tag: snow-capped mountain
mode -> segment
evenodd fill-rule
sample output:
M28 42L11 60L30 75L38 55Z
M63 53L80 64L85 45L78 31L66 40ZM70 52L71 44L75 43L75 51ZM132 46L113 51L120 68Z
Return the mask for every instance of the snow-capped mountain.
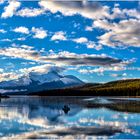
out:
M83 82L76 77L71 75L69 75L63 76L54 71L52 71L44 74L33 72L32 72L25 76L20 77L19 79L7 81L0 82L0 91L6 90L8 93L8 89L11 93L11 90L16 91L22 92L21 91L26 91L26 93L29 93L39 91L54 89L66 88L67 87L78 86L84 84L84 82Z
M54 71L51 72L49 72L45 74L35 73L37 72L32 72L29 74L29 78L33 81L36 81L40 83L38 84L43 84L43 83L55 81L60 80L60 78L64 78L56 72Z

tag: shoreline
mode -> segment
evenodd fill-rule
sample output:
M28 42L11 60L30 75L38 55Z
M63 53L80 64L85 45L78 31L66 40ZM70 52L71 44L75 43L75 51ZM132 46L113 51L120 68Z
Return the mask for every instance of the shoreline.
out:
M38 98L43 97L65 97L63 98L68 97L66 98L73 97L78 98L82 97L85 98L83 97L87 98L85 97L92 98L111 98L120 99L124 99L131 98L129 99L135 98L133 99L138 98L140 98L140 96L99 96L85 95L80 95L76 96L75 94L75 96L73 95L69 96L71 95L7 95L4 97L5 96L1 97L0 98L1 99L5 99L12 98L17 97L15 98L20 97L20 98L23 97L30 97L28 98L32 97L30 98L35 97L35 98L38 97L36 98L40 97Z

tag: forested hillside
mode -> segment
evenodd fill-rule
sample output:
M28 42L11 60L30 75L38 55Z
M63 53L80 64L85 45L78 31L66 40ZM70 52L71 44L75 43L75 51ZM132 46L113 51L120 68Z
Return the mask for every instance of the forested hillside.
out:
M62 95L67 96L140 96L140 79L128 79L130 80L125 80L115 81L103 84L86 84L82 86L69 88L53 90L45 91L34 93L32 94L44 96L50 95L54 95L58 96Z

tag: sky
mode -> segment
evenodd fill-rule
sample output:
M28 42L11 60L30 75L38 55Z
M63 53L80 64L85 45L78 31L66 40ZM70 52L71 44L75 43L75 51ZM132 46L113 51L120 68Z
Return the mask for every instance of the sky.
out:
M17 79L22 76L27 76L31 72L41 73L43 74L53 70L64 75L73 75L86 82L105 82L122 79L140 78L140 6L140 2L136 1L85 1L87 0L79 1L56 1L52 0L40 1L8 1L0 0L0 74L0 81L8 81L13 79Z

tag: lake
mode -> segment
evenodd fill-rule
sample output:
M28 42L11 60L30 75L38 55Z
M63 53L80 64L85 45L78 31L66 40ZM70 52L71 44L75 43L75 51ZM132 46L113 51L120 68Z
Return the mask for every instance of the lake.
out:
M34 138L55 139L59 138L64 139L68 138L69 139L93 139L95 138L100 139L100 138L104 139L108 138L113 139L124 139L140 138L140 98L128 98L98 97L39 97L29 97L13 97L6 99L1 99L0 104L0 127L1 125L0 134L0 139L30 138L28 139Z

